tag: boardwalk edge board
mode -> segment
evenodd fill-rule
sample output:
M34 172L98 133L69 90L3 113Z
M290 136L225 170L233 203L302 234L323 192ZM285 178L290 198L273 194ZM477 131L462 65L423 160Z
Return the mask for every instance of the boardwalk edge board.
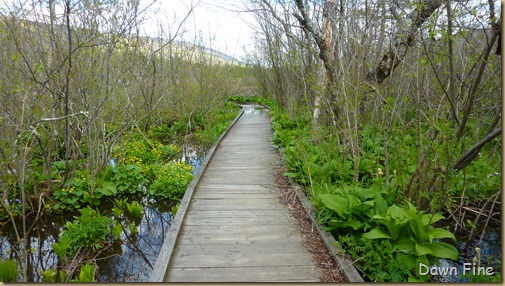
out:
M309 201L306 196L302 191L302 187L297 184L292 178L288 178L290 182L294 187L295 192L304 209L309 215L309 217L313 225L317 230L320 236L323 240L329 252L329 253L336 262L345 278L346 282L364 282L363 278L360 275L350 260L340 254L342 251L339 244L330 233L326 232L322 227L325 227L318 224L314 214L313 209Z
M179 234L189 203L196 188L202 176L216 149L222 140L244 113L244 108L242 108L236 118L232 121L228 127L220 136L209 150L205 158L191 182L188 186L184 195L179 204L179 208L166 235L161 249L148 282L163 282L169 265L173 250Z

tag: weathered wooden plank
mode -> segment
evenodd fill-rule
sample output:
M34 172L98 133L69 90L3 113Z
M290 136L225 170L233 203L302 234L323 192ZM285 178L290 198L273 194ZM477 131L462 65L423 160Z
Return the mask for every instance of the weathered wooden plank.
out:
M210 169L215 170L222 172L226 172L235 170L243 172L253 171L260 170L264 170L265 168L264 164L254 163L256 164L245 163L247 164L241 163L243 164L231 164L218 166L214 166Z
M172 267L176 267L180 268L187 267L195 267L208 268L212 267L216 268L221 267L267 267L290 266L316 266L308 252L303 253L271 254L253 254L249 253L246 255L234 253L211 255L181 254L176 251L176 258Z
M299 243L287 243L283 241L272 240L270 241L258 241L253 244L247 243L239 243L235 244L225 243L210 243L197 245L191 244L178 244L176 248L179 253L189 255L207 255L230 254L239 254L243 255L254 254L273 254L271 253L284 254L305 253L308 251Z
M207 170L204 177L213 177L222 180L222 174L225 173L229 176L227 179L243 179L252 178L266 180L271 180L274 175L271 170L259 169L251 170L251 172L247 172L243 170L229 169L227 168L223 169L219 167L212 167Z
M203 184L201 182L198 188L200 190L214 189L225 190L234 190L238 189L246 191L252 191L250 192L265 190L271 191L275 191L272 186L271 184L231 184L213 183L209 183Z
M270 192L264 192L260 193L252 192L247 192L241 191L243 192L235 191L236 192L228 191L218 191L208 190L205 192L196 192L193 196L193 198L204 199L222 199L226 198L231 199L240 199L244 200L255 199L267 198L273 200L280 199L280 195L278 193Z
M257 149L259 146L274 150L276 149L272 149L271 143L263 140L250 140L244 139L242 140L236 140L224 142L220 145L219 150L234 149L248 150L252 150Z
M255 171L254 170L256 166L262 166L264 170L264 168L273 168L276 166L273 164L269 163L268 164L266 158L263 162L258 159L255 159L244 161L240 163L226 159L226 160L217 161L222 165L214 165L211 167L216 168L220 167L223 168L227 168L234 169L241 168L245 167L246 168L250 166L252 167L251 171Z
M254 154L248 153L251 157L245 157L245 153L243 154L226 154L226 156L221 156L215 159L214 163L222 165L234 165L240 163L243 165L250 164L254 165L258 164L262 164L266 166L267 167L272 168L275 164L267 157L262 157ZM212 166L216 166L213 163Z
M238 125L237 126L241 127L236 129L232 131L235 132L243 132L243 130L248 129L256 130L257 129L262 128L266 131L268 131L272 132L271 126L269 124L269 120L252 118L243 117L248 119L241 122L240 121Z
M221 158L223 157L227 157L232 154L236 154L241 155L243 156L241 161L244 162L247 157L248 157L252 158L253 156L256 158L266 158L269 156L274 156L276 153L276 151L267 149L269 147L267 146L257 146L254 148L240 148L238 147L222 149L221 153L220 154L216 159L216 160Z
M249 224L248 221L256 219L254 218L243 218L238 221L232 222L229 217L225 219L217 219L223 221L229 221L232 223L218 224L196 224L185 224L181 235L187 236L208 234L218 236L226 234L233 235L238 234L238 235L250 233L259 235L262 234L296 234L298 231L291 222L291 224L284 222L284 224L279 224L279 222L272 224L265 224L261 223L257 224ZM182 237L180 238L184 239L187 237Z
M191 198L191 203L194 204L195 208L199 207L201 204L206 206L210 204L223 205L223 204L228 205L255 205L272 204L279 205L279 201L274 199L270 197L256 198L252 199L234 198L196 198L194 196L192 200Z
M236 227L249 227L252 225L267 225L271 228L279 224L279 218L271 217L242 218L231 217L229 218L206 218L202 216L197 217L193 216L186 218L185 226L190 226L196 225L201 226L219 226L230 225Z
M235 233L231 234L223 234L215 235L201 234L197 234L189 236L184 235L184 239L179 239L186 244L201 244L219 242L235 243L239 243L244 241L248 241L252 244L258 241L272 240L292 240L302 242L303 240L299 233L257 233L259 234L251 233ZM286 243L291 243L288 241L286 241ZM184 231L184 228L181 230Z
M251 156L247 156L244 154L223 154L215 158L211 164L211 165L218 164L223 165L221 164L238 163L246 164L250 162L259 163L269 165L271 165L276 164L267 156L262 156L259 154L255 154L247 153Z
M226 159L216 159L211 166L214 167L223 166L227 167L231 167L252 166L261 165L265 167L263 168L272 168L276 165L267 158L253 158L245 160L242 156L241 158L242 162L238 162L237 159L228 158Z
M237 139L243 139L250 138L253 140L262 139L266 139L263 141L268 141L266 137L271 136L272 132L273 131L268 129L265 124L256 124L253 122L246 122L246 124L243 124L237 125L237 129L233 130L232 135L234 136L230 136L230 140ZM260 134L264 136L261 137L255 137L251 136L250 137L251 133ZM238 134L242 135L246 135L244 136L237 136ZM253 126L248 126L248 124L255 125ZM249 119L247 119L243 121L249 121ZM259 131L256 133L255 130Z
M238 134L247 132L252 133L252 132L261 133L271 134L272 130L270 126L269 127L265 121L262 122L258 121L254 122L254 120L249 120L249 119L244 121L244 123L246 124L241 124L237 125L237 129L233 130L233 134ZM239 137L232 137L235 138L241 138Z
M195 192L195 198L198 198L198 196L223 196L231 198L235 196L243 198L251 198L254 196L264 196L277 197L280 195L274 191L268 190L264 190L256 191L246 190L238 188L233 189L210 189L200 190L197 192Z
M229 142L226 144L221 145L219 151L224 150L224 151L231 150L231 151L236 150L249 150L254 151L258 149L259 148L265 148L265 151L271 152L275 150L276 149L271 148L271 143L269 142L262 142L258 141L254 142L238 141L232 141L234 142Z
M171 282L249 282L253 281L258 282L277 282L281 281L286 282L318 282L318 272L311 266L281 266L279 267L237 267L215 268L175 268L171 269L168 275Z
M238 220L242 218L272 217L279 219L281 221L290 217L285 210L281 209L276 209L274 210L233 210L229 211L217 210L212 211L198 210L189 210L187 213L186 218L198 217L199 218L235 218Z
M253 173L245 174L245 173L240 176L234 177L223 177L211 176L207 174L202 176L202 184L228 183L233 184L243 184L247 185L254 184L266 185L273 179L273 175L268 177L264 176L260 176Z
M276 210L282 208L281 204L276 203L262 204L240 204L228 205L204 204L197 202L191 203L193 204L199 204L198 209L199 210L251 210L249 211L256 210Z

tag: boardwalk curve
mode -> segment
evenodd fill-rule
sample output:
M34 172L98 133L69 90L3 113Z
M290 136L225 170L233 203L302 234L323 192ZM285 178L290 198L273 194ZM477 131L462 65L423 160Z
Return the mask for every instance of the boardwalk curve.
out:
M195 182L190 195L186 194L181 202L181 206L168 233L152 274L150 281L157 282L317 282L321 273L311 255L304 245L302 237L296 223L289 215L285 206L280 203L280 195L273 186L274 176L274 166L279 163L279 157L271 142L272 136L271 122L267 112L255 110L245 106L243 114L217 145L212 155L206 159L207 163ZM181 210L185 198L186 206Z

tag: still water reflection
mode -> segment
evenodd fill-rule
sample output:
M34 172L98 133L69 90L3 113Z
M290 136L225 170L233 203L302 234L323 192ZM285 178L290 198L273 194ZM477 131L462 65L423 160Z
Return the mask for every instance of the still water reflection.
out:
M129 201L138 200L144 207L144 212L140 222L136 222L136 234L131 234L128 229L121 234L121 240L103 253L102 258L97 261L98 271L98 282L147 282L163 243L165 235L171 224L173 216L170 211L176 202L164 201L156 201L143 196L138 198L130 198ZM40 271L56 267L58 258L50 246L57 241L66 221L71 221L79 212L74 212L59 216L49 215L43 216L37 220L27 220L27 226L31 228L28 237L28 247L30 251L28 255L28 282L42 282ZM18 259L18 243L11 224L7 222L0 230L0 258L11 258ZM189 163L193 168L195 174L205 157L206 148L185 144L182 147L181 160ZM106 212L107 208L111 208L111 204L104 203L109 207L103 206L101 212ZM115 166L113 158L110 165Z

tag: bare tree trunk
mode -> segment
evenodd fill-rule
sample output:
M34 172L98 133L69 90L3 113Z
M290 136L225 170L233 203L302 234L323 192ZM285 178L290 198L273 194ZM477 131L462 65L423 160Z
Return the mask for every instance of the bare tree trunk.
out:
M451 0L447 0L446 2L447 16L448 20L447 27L448 49L449 57L449 80L448 97L449 103L451 107L451 112L453 121L455 124L459 124L459 121L457 117L457 98L455 90L455 75L454 66L453 35L453 26Z
M481 150L484 146L484 145L492 140L498 136L501 135L501 127L490 132L483 138L474 145L462 155L460 157L456 162L453 167L456 171L458 171L468 166L472 161L476 159Z
M498 33L494 32L491 38L489 43L481 57L480 64L475 78L469 91L469 94L466 103L466 105L461 123L456 133L457 138L459 139L463 136L466 126L468 120L474 104L477 91L483 75L485 68L488 63L488 59L492 49L498 37Z
M325 67L325 62L321 59L319 59L319 65L317 74L318 76L318 85L320 89L318 91L314 100L314 107L312 123L313 123L313 128L316 132L318 130L319 118L321 110L325 95L328 90L328 76ZM333 29L331 8L333 5L332 1L326 1L324 6L323 15L323 28L322 33L324 36L324 46L328 48L330 47L333 40ZM327 51L328 61L332 62L332 53Z
M416 34L419 29L432 13L440 7L443 1L441 0L425 0L418 3L414 11L410 13L408 17L411 21L411 25L405 28L401 28L397 31L390 49L383 57L381 61L373 70L369 72L365 78L366 83L373 86L382 83L391 73L405 58L410 47L413 46Z
M63 186L68 178L70 172L69 163L71 153L70 140L70 125L69 110L70 101L69 103L70 86L72 66L72 39L70 21L71 5L70 0L66 0L65 5L65 17L67 32L68 49L67 60L67 68L65 76L64 101L64 115L65 119L64 130L65 158L64 156L65 164L65 174L60 185Z
M329 79L329 83L335 83L337 79L336 76L336 68L333 64L331 58L330 46L328 44L326 36L317 26L313 21L309 15L308 11L303 2L303 0L297 0L295 1L301 15L301 16L296 14L294 15L299 21L301 25L309 31L316 43L319 49L319 58L323 61L326 72ZM331 1L326 1L326 7L329 7L334 3ZM331 22L326 23L331 25Z

